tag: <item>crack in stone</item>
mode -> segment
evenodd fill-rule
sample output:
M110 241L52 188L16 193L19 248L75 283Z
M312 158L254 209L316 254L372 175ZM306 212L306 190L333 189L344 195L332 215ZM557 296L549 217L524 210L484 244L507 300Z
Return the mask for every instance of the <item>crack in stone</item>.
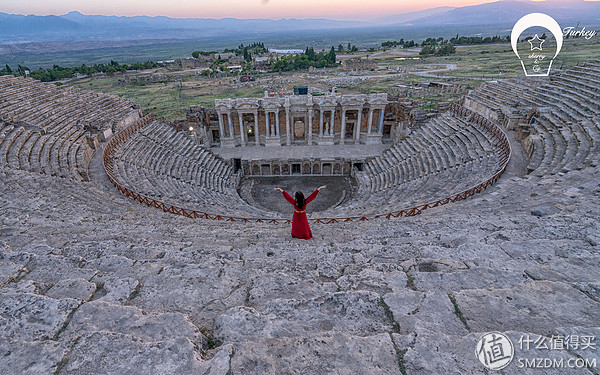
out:
M394 333L400 333L400 327L393 315L393 313L390 308L384 300L384 299L380 294L378 305L384 309L384 312L390 323L394 329Z
M391 333L388 333L396 354L399 369L402 375L407 375L406 369L405 366L405 361L404 356L408 350L409 349L403 349L401 350L394 342Z
M81 336L78 336L73 342L70 346L66 353L63 356L59 362L55 365L56 367L55 371L54 371L53 375L59 375L62 371L67 365L68 364L70 355L74 348L78 343L80 339Z
M455 314L464 325L468 332L469 330L470 332L470 328L466 320L466 319L462 313L454 296L452 293L449 293L448 296L450 300L454 307L454 312Z
M417 291L417 289L414 283L414 278L408 271L404 270L402 271L407 275L407 280L406 287L410 288L412 290Z
M17 283L22 280L25 276L31 272L32 271L26 268L28 267L23 266L18 272L16 276L14 277L9 277L5 283L1 284L0 285L0 289L9 284L13 283Z
M229 369L226 374L227 375L233 375L233 373L231 369L232 368L231 361L232 363L232 359L235 354L235 347L232 346L231 348L231 352L229 356L229 361L228 366L229 364Z

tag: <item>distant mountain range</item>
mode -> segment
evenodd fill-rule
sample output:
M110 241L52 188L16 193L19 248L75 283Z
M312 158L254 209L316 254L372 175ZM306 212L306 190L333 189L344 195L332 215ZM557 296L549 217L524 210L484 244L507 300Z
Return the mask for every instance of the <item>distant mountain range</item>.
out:
M0 43L13 43L42 41L95 40L112 41L146 39L183 39L246 36L258 36L268 34L292 34L296 32L321 30L325 31L358 29L395 28L401 30L434 27L469 27L482 25L481 33L485 33L485 27L511 27L517 19L528 13L535 12L547 13L552 16L561 24L572 26L578 24L592 26L600 25L600 2L578 0L565 2L549 1L541 2L505 0L478 5L454 8L450 7L439 7L417 12L412 12L386 16L372 21L340 21L325 19L243 19L227 18L221 19L193 18L179 19L160 16L156 17L140 16L132 17L85 15L75 11L59 16L51 15L47 16L0 14Z
M244 19L226 18L222 19L192 18L179 19L179 18L139 16L132 17L116 16L86 15L74 11L65 15L55 16L16 15L0 13L0 42L48 41L61 40L121 40L144 39L170 39L177 38L181 39L215 37L244 34L261 34L285 31L346 29L369 26L368 23L356 21L342 21L323 19Z
M407 24L420 19L431 16L443 15L449 11L456 9L455 7L437 7L420 11L403 13L391 15L384 16L379 18L375 20L376 23L383 24Z
M505 0L451 9L445 12L431 15L413 21L412 25L435 25L439 26L448 25L502 25L511 26L521 17L526 14L537 12L545 13L551 16L560 24L575 23L579 22L583 25L595 26L600 25L600 2L576 0L572 1L530 1Z

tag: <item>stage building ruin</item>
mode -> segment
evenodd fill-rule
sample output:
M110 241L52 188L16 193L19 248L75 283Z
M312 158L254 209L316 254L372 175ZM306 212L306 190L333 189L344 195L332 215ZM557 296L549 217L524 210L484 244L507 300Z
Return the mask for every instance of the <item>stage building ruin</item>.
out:
M270 146L297 145L370 144L379 144L385 136L389 136L391 130L389 125L384 131L385 111L388 104L387 93L373 94L343 95L329 94L318 96L309 95L267 96L260 98L215 99L216 121L209 121L208 137L212 146L225 147Z
M265 96L260 98L216 99L214 108L191 106L188 110L186 120L177 126L178 130L188 129L196 142L212 149L214 153L227 160L245 176L281 176L306 175L349 176L354 166L360 169L368 158L378 155L389 145L405 137L408 128L414 123L425 121L417 116L418 108L414 101L398 101L399 97L390 96L386 93L341 95L335 93L276 96L265 91ZM289 151L284 151L285 146L293 146Z

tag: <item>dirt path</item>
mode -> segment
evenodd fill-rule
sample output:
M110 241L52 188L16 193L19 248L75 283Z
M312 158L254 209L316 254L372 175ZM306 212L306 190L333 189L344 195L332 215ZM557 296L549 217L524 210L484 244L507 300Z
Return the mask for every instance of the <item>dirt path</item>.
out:
M426 77L445 78L455 78L453 77L442 76L434 74L435 73L443 72L457 69L457 65L455 64L434 64L437 65L445 65L445 68L437 69L433 69L424 71L410 72L411 73L415 75Z

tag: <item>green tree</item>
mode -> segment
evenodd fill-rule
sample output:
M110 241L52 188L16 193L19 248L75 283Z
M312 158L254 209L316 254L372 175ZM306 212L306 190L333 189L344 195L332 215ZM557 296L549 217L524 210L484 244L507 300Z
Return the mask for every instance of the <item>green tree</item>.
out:
M435 46L429 45L427 44L422 47L420 52L418 53L421 55L430 55L435 53Z
M315 61L316 59L316 55L313 47L307 47L304 53L310 61Z
M252 52L247 49L249 48L244 48L243 52L243 56L245 61L250 62L252 61Z
M329 53L328 54L327 58L326 56L327 61L330 65L334 65L336 62L336 55L335 48L332 46Z
M197 59L200 55L200 51L196 51L192 52L192 57Z

